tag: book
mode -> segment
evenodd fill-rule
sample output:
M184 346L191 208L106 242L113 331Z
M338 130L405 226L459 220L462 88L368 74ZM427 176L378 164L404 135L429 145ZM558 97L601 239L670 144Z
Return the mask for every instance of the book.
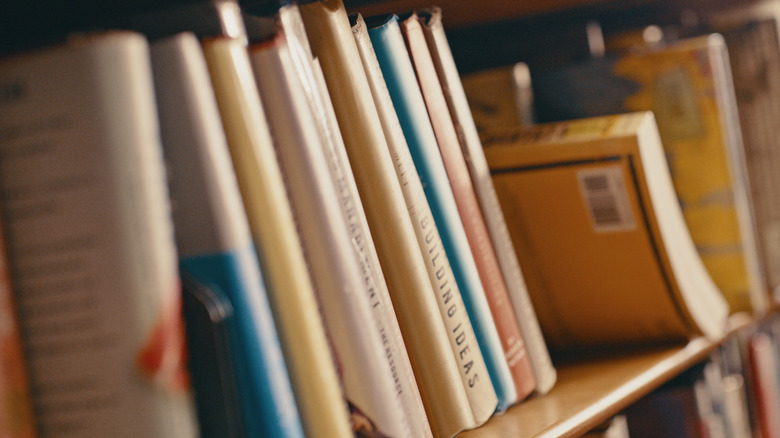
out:
M757 10L752 12L730 9L728 18L725 13L706 18L709 25L721 33L727 46L735 91L736 101L743 140L747 173L749 179L756 230L758 235L757 244L764 270L764 277L774 305L778 302L780 290L780 253L776 250L780 232L780 207L777 189L780 185L777 174L771 170L780 160L780 156L775 145L778 128L776 123L780 110L776 102L780 91L780 84L775 80L780 74L780 42L778 38L778 20L780 12L770 4L756 5ZM761 12L761 8L770 10Z
M647 48L555 69L531 72L538 120L542 122L620 113L628 111L654 110L672 174L675 189L689 230L708 271L727 299L733 312L743 311L761 314L767 310L768 299L757 248L749 185L745 170L745 156L738 122L727 52L723 38L717 34L682 40L658 50Z
M288 197L244 42L239 39L223 37L202 40L202 45L244 206L264 277L292 384L295 398L306 436L349 436L351 432L347 409L316 298Z
M588 348L683 340L699 334L715 339L724 332L729 309L727 303L707 272L694 246L675 195L654 116L649 111L539 125L489 134L483 141L494 183L540 324L551 349Z
M536 383L536 391L541 394L547 393L554 385L556 380L556 372L552 362L527 290L512 242L495 191L472 113L469 109L463 82L461 82L444 29L441 10L437 8L430 8L420 12L421 21L443 89L450 113L456 126L460 142L479 201L496 252L501 269L533 369Z
M397 176L402 188L404 197L409 214L413 221L414 229L418 244L425 260L425 266L433 289L437 291L436 296L441 318L446 327L451 348L459 369L465 372L473 367L471 355L461 355L462 350L482 353L478 344L450 263L444 249L420 180L403 133L370 39L365 21L361 14L354 14L349 17L352 29L386 139L388 148L392 156ZM463 397L464 403L468 403L464 386L458 393ZM454 383L455 390L460 385Z
M11 438L34 438L38 436L34 417L30 384L22 341L21 328L19 323L17 303L11 282L5 239L0 232L0 328L0 356L2 360L0 368L0 436ZM0 229L4 226L0 221Z
M481 132L499 128L533 124L535 120L533 101L533 90L531 84L531 74L528 64L520 61L509 65L490 68L467 74L462 77L462 84L477 130Z
M503 352L511 377L503 382L515 388L514 402L525 399L536 387L535 377L521 331L509 297L509 293L476 192L455 126L422 24L415 12L402 22L402 29L434 132L456 204L477 269ZM511 404L511 398L506 396L506 392L498 389L500 380L496 377L493 381L498 397Z
M197 436L195 414L187 372L178 270L147 41L132 31L86 34L55 45L0 60L3 89L17 90L5 95L0 110L0 138L2 201L13 283L17 295L39 432L43 435L179 437Z
M191 33L183 33L154 42L151 47L152 63L164 154L168 165L175 234L181 272L204 284L215 285L231 304L233 316L228 325L235 384L241 396L242 417L246 436L302 437L303 433L257 257L228 149L208 71L198 39Z
M409 430L391 367L392 362L386 358L383 337L370 309L376 303L365 286L364 277L359 261L360 255L354 248L355 243L348 229L356 224L348 224L341 200L348 195L336 187L339 177L343 179L345 175L333 172L333 159L328 157L302 82L296 71L283 33L277 32L267 40L250 45L250 59L266 113L296 222L319 301L327 331L333 344L338 370L350 408L356 433L390 436L407 436Z
M515 401L517 396L513 388L509 389L514 395L514 400L505 385L494 390L495 385L503 385L507 380L496 380L505 378L508 367L479 276L447 176L412 64L404 40L397 15L373 17L368 23L368 32L414 163L432 213L432 218L439 231L445 253L449 260L477 340L491 384L480 387L467 386L469 399L477 422L485 422L498 406L496 392L501 392L501 408ZM469 375L462 375L465 384L469 385ZM481 374L480 368L473 369Z
M284 34L298 77L307 84L303 89L315 116L332 177L339 192L339 199L357 255L366 290L369 297L371 313L380 332L383 336L382 343L386 359L394 370L395 390L406 417L410 436L431 436L431 430L388 289L363 207L349 162L343 140L321 68L318 61L313 59L299 10L296 5L284 5L273 17Z
M380 121L350 28L344 5L339 0L301 5L300 11L313 55L319 58L355 179L394 306L434 436L449 437L464 429L476 426L462 387L459 368L452 353L445 327L439 315L435 292L428 278L424 260L415 236L412 220L407 211L403 195L381 126Z

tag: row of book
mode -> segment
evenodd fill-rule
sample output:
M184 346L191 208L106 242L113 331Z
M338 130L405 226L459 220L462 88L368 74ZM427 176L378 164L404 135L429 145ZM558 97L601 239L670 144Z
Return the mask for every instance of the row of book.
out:
M270 15L255 15L231 1L215 1L122 17L51 47L4 57L0 63L3 80L0 144L3 216L32 397L32 417L41 436L220 436L452 436L553 385L555 374L514 258L500 266L439 80L458 80L437 10L367 22L358 15L349 17L339 0L284 6ZM14 426L30 436L32 427Z
M0 58L0 191L10 273L20 328L9 348L26 356L15 364L17 386L29 375L31 403L13 402L16 436L131 436L160 437L327 436L450 437L553 387L556 379L550 351L723 336L730 311L765 312L771 305L759 259L741 140L733 108L725 45L713 36L682 45L709 81L691 81L681 64L660 94L676 97L667 111L693 111L701 102L679 83L708 86L690 132L687 119L638 104L625 113L532 126L478 132L436 8L374 17L349 14L340 0L284 5L269 11L228 0L211 0L114 18L57 45ZM668 148L685 139L686 159L707 172L691 174ZM693 144L691 131L707 138Z

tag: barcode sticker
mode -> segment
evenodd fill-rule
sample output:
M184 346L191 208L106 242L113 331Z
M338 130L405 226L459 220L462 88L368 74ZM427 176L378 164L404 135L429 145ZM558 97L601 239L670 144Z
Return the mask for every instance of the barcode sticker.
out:
M615 232L633 230L636 226L629 201L623 172L620 166L611 166L587 169L579 171L577 175L581 192L593 226L596 232Z

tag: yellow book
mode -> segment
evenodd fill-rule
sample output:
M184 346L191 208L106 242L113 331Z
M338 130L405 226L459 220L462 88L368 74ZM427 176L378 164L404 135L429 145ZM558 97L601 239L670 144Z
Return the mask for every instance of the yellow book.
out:
M226 38L206 39L202 44L241 192L252 232L269 289L269 298L277 319L279 333L306 436L327 437L347 437L352 435L347 410L317 304L290 206L245 46L241 40Z
M645 112L550 124L489 134L484 141L486 156L506 219L545 338L554 347L583 347L685 339L698 334L716 337L722 334L728 315L728 305L708 274L695 248L675 195L653 113Z
M343 3L339 0L301 4L300 10L313 55L319 58L355 179L389 289L432 430L435 436L448 437L476 425L467 399L464 394L460 376L439 311L434 290L429 280L423 258L382 128Z
M674 186L692 237L708 271L729 302L732 311L753 311L761 314L767 309L768 298L758 256L751 198L745 167L745 158L725 45L721 35L711 35L683 40L658 49L648 47L616 56L534 75L534 89L539 119L543 121L571 119L632 111L652 110L655 114L670 168Z

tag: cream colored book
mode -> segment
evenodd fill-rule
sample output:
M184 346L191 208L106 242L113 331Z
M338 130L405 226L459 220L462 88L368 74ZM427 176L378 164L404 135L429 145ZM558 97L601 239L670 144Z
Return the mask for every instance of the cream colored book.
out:
M252 44L249 49L250 59L266 113L296 222L328 334L332 342L340 377L353 419L353 428L357 434L396 436L410 435L391 366L385 355L383 336L370 310L376 303L367 292L358 252L354 248L355 243L342 204L345 194L336 187L339 181L332 173L332 160L328 157L301 79L297 74L283 33L275 33L269 40Z
M317 122L333 180L339 192L339 198L358 257L365 284L365 290L371 301L371 311L378 328L384 335L382 344L386 353L386 360L395 368L396 392L405 413L411 436L420 437L432 436L430 427L395 311L376 250L362 203L349 162L343 140L318 60L313 59L298 6L291 3L280 8L276 17L285 35L300 80L307 84L304 89Z
M520 266L495 191L472 112L452 55L442 22L441 9L433 8L420 13L421 21L452 117L458 132L461 145L487 226L493 243L514 310L517 318L536 379L536 391L542 394L546 393L555 385L557 374L552 362L525 284Z
M177 258L154 93L148 43L142 35L131 32L107 32L76 37L58 45L0 60L0 78L16 92L5 94L0 109L0 139L3 210L12 276L17 298L38 429L46 436L192 438L198 434L187 372Z
M241 40L226 38L206 39L202 44L241 192L263 271L266 275L269 297L276 316L280 336L302 422L307 436L346 437L352 434L345 402L343 398L339 381L292 213L245 46Z
M493 179L541 326L551 348L581 348L686 339L699 334L715 339L723 334L729 312L727 302L709 275L694 245L675 194L655 119L650 111L556 123L490 134L484 139L486 157Z
M352 18L352 28L377 109L381 119L388 146L394 161L397 175L403 189L408 209L413 220L418 241L425 260L431 283L438 292L437 299L440 308L441 316L450 335L450 342L461 370L461 374L468 398L470 389L469 384L471 377L487 372L483 358L474 360L474 355L462 356L457 353L467 345L472 352L481 352L472 324L469 318L449 260L444 250L441 238L414 163L373 48L363 17L358 15ZM477 363L472 367L465 367L471 363ZM475 416L475 423L481 421ZM474 371L473 375L465 371Z
M360 60L343 4L338 1L309 3L300 7L312 51L320 60L354 175L391 295L433 431L436 436L451 436L466 428L473 427L474 423L468 400L458 393L461 389L459 372L448 341L445 327L440 317L435 294L427 275L424 261L415 236L414 229L382 130L381 125Z

